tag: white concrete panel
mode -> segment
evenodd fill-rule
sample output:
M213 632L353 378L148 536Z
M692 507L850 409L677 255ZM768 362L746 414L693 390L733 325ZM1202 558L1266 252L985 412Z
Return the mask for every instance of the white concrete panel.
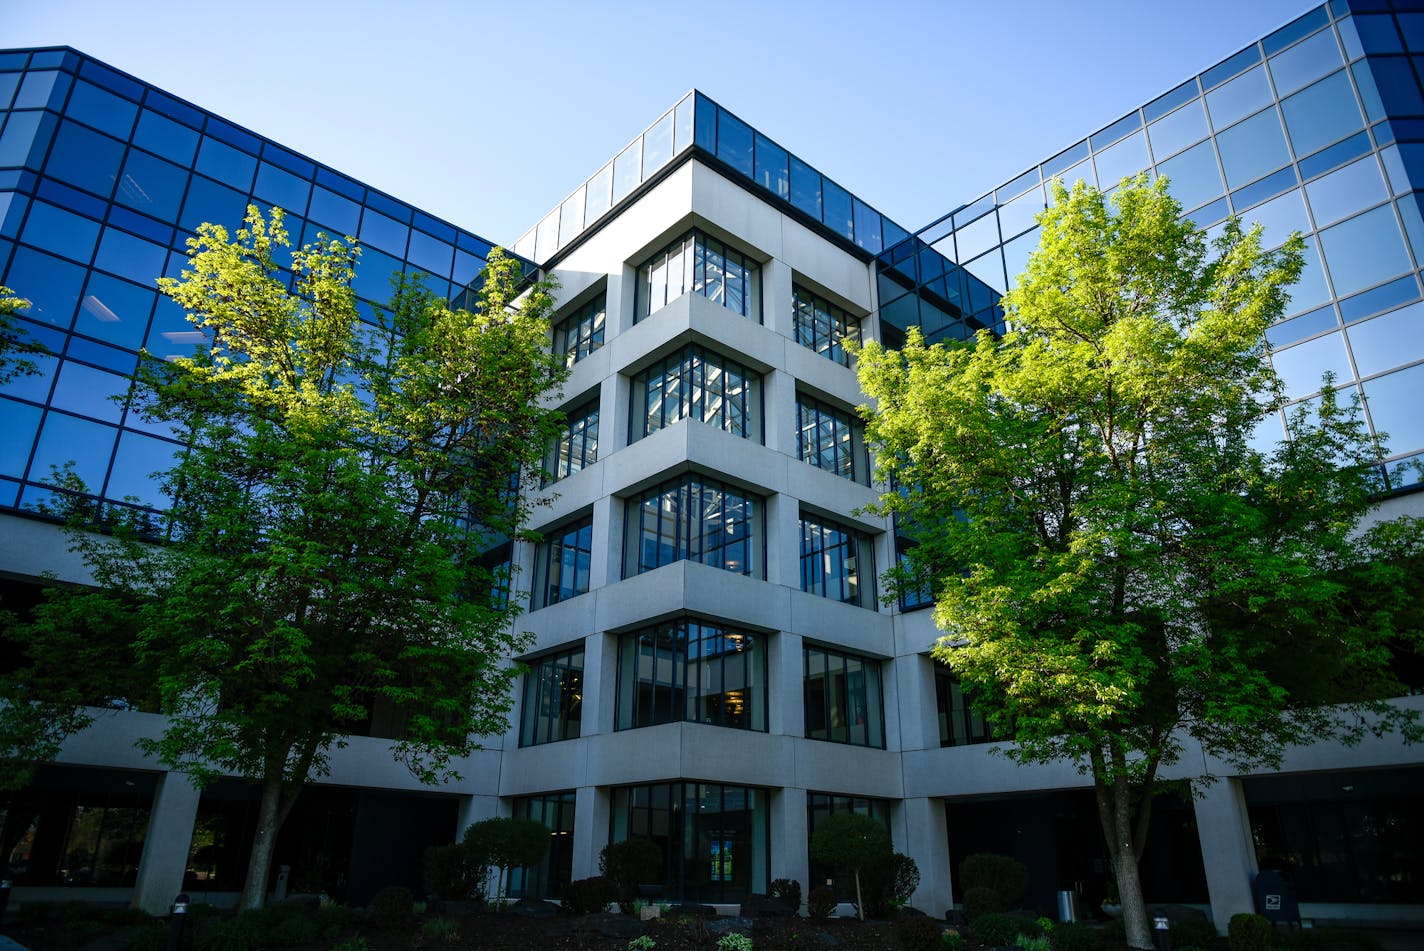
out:
M791 592L791 622L789 629L809 639L880 657L889 657L892 645L892 620L890 615L857 606L845 604L797 590Z

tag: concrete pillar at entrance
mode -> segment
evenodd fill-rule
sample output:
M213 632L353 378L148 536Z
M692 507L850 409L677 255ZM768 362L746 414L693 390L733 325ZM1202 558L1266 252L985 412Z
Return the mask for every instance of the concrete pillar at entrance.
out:
M576 789L575 810L575 824L571 875L574 881L599 875L599 855L608 841L610 797L608 789L589 786Z
M807 791L799 788L783 788L771 792L771 826L775 833L775 841L771 847L771 879L791 879L801 883L803 899L817 883L809 882Z
M910 900L912 906L934 917L944 916L946 910L953 906L951 868L948 846L946 806L942 800L926 798L904 799L899 811L903 817L905 833L897 848L915 860L920 872L920 883Z
M468 827L479 821L508 814L508 810L502 808L500 799L496 796L466 796L459 801L457 826L454 841L460 841Z
M152 915L166 914L173 900L181 891L199 803L200 793L185 773L168 772L158 779L131 903L135 907Z
M1250 879L1257 869L1243 789L1239 780L1226 778L1206 787L1203 794L1194 803L1199 839L1210 898L1212 920L1220 933L1225 934L1227 924L1233 914L1254 911Z

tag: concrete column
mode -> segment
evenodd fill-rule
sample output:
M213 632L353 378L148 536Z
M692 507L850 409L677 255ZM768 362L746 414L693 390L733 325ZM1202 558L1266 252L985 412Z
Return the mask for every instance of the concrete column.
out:
M181 892L201 793L184 773L168 772L159 778L151 809L149 823L131 902L133 906L152 915L166 914L175 897Z
M805 789L790 787L772 791L770 795L771 803L772 848L770 858L772 879L792 879L801 884L803 899L817 883L809 882L807 793Z
M577 880L599 875L599 855L608 841L610 797L608 790L597 787L587 786L576 789L575 814L575 824L571 879Z
M764 442L766 446L794 459L798 458L796 415L796 381L792 375L782 370L773 370L764 377L764 403L765 423Z
M920 654L906 654L896 658L894 664L900 735L900 750L936 749L939 745L939 731L934 678L933 660Z
M586 637L585 644L581 736L585 737L613 732L616 719L617 636L596 633Z
M457 823L458 827L455 841L459 841L468 827L480 821L508 814L509 810L497 796L483 795L462 796L459 802Z
M948 848L946 807L942 800L927 798L904 799L897 810L903 820L904 836L896 841L897 849L914 859L920 871L920 884L911 897L910 905L935 917L943 916L952 905L952 875Z
M614 336L629 329L634 323L634 301L637 274L635 268L624 265L619 272L608 275L606 295L605 344Z
M599 457L605 458L629 443L632 385L630 378L620 373L612 372L610 376L604 378L600 387Z
M799 635L782 632L770 640L768 655L768 689L769 709L768 726L770 734L796 737L803 737L805 728L803 685L804 679L803 638Z
M593 549L591 553L590 578L590 591L595 591L621 579L622 523L620 518L616 518L614 500L609 496L601 495L594 500L592 511L592 527Z
M1231 915L1255 911L1251 890L1251 878L1258 869L1243 789L1238 779L1224 779L1196 791L1202 795L1193 802L1210 899L1212 920L1223 935Z
M788 338L793 338L794 322L792 310L792 295L793 275L791 267L781 259L773 258L762 269L762 324Z
M783 493L768 497L766 508L766 536L767 582L797 590L800 586L800 502L794 497Z

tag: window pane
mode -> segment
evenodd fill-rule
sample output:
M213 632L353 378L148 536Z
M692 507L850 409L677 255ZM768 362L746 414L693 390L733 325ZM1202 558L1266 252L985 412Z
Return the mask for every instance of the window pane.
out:
M1317 226L1323 227L1356 211L1380 203L1389 197L1378 163L1373 156L1367 156L1305 186Z
M1270 68L1278 96L1285 96L1344 64L1332 30L1328 29L1269 59Z
M1364 384L1365 397L1376 432L1387 433L1386 448L1389 453L1413 452L1424 446L1424 415L1418 411L1418 396L1424 389L1424 364L1369 381Z
M1356 131L1362 126L1363 120L1346 72L1342 71L1281 102L1282 110L1297 155L1308 155L1327 145Z
M1424 357L1424 304L1415 304L1348 327L1347 334L1360 377L1366 377Z
M1322 231L1320 237L1327 265L1337 296L1344 296L1373 285L1409 269L1409 258L1395 220L1392 206L1386 205Z
M1128 177L1148 168L1150 164L1147 153L1144 133L1138 132L1094 156L1100 187L1105 190L1116 186L1123 178Z
M1263 67L1258 66L1206 94L1206 102L1214 127L1220 130L1265 106L1272 98L1269 84Z
M1225 171L1228 186L1233 189L1249 183L1289 163L1289 155L1281 126L1274 109L1267 109L1254 117L1218 135L1217 141Z
M1208 141L1158 165L1158 174L1169 179L1171 194L1187 209L1194 208L1220 195L1223 190L1221 175L1212 143Z
M1333 374L1337 384L1352 381L1353 375L1344 348L1341 333L1335 332L1272 354L1272 361L1285 386L1287 399L1298 399L1321 389L1323 375L1328 372Z
M68 121L61 121L45 168L46 174L104 197L111 195L118 177L125 146L111 138Z
M718 109L718 126L717 157L727 163L735 170L750 178L754 177L753 154L753 130L739 119L724 110Z

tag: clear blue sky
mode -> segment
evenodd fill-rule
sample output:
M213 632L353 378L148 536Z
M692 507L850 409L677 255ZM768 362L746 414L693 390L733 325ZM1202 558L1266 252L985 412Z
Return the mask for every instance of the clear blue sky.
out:
M68 44L499 243L510 243L690 88L698 88L911 230L986 191L1314 6L1314 0L932 0L862 3L839 0L743 0L487 2L483 0L0 0L0 47Z

